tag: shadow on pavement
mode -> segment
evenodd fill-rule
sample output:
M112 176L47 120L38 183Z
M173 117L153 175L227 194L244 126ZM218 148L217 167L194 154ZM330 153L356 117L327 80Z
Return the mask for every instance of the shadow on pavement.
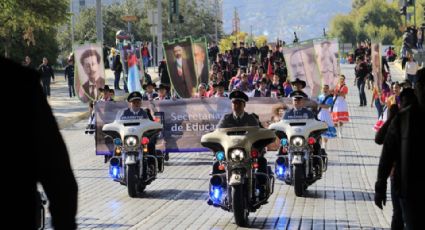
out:
M161 189L159 190L145 190L145 192L139 197L142 198L154 199L175 200L205 200L205 202L208 198L208 193L207 189L205 190L190 190L168 189Z

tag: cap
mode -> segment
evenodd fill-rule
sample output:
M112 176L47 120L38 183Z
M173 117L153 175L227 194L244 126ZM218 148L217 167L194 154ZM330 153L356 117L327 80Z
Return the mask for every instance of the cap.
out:
M233 102L237 100L241 101L246 102L249 100L248 96L243 92L239 90L234 90L236 91L231 92L229 96L229 99L233 100L231 101Z
M136 91L133 92L128 95L127 101L130 102L134 100L142 100L142 94L140 92Z
M301 89L304 88L305 88L306 84L306 82L302 80L301 80L298 78L295 79L297 80L291 81L291 84L297 84L298 83L302 85Z
M291 92L289 96L292 98L308 98L308 97L304 92L297 90L295 91L292 92L292 94Z

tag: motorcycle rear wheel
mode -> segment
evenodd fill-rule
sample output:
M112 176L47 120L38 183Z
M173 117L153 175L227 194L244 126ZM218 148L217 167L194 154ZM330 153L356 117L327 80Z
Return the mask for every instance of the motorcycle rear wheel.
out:
M234 218L237 225L242 227L247 225L248 221L248 215L249 213L245 204L245 198L243 190L243 185L232 186L232 203Z

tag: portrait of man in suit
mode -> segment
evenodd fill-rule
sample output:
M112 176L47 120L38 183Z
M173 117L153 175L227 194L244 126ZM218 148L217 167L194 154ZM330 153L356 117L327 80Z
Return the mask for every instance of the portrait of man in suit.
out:
M289 63L288 68L291 78L291 80L299 79L305 81L308 85L302 90L310 96L314 97L319 95L320 91L321 84L320 75L316 62L314 54L314 49L313 44L303 47L297 47L293 49L288 49L283 52L285 52L284 56L285 56L286 63Z
M208 64L206 56L206 48L200 43L194 43L193 46L193 50L195 65L196 78L199 83L203 83L207 84L208 82Z
M188 42L183 42L178 44L170 45L166 46L165 51L166 49L167 63L170 75L170 78L173 88L178 96L182 98L189 98L195 95L197 82L194 65L192 57L192 47L191 42L189 39Z
M101 49L100 45L93 44L89 44L77 48L75 54L78 61L77 68L77 72L76 87L80 100L85 103L97 100L100 93L98 88L103 89L105 84L104 63L101 54Z

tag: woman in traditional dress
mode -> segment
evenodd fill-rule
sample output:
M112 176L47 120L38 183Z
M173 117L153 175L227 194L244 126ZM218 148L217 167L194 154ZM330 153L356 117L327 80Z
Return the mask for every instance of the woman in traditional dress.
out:
M319 108L318 119L325 122L328 126L328 131L327 131L321 135L322 137L322 143L321 145L325 150L326 148L327 139L335 138L336 136L336 130L331 116L330 109L332 107L333 103L333 96L330 92L329 85L324 85L322 89L322 94L318 96Z
M335 127L338 127L338 135L341 139L342 135L342 128L343 124L349 122L349 115L347 101L346 103L345 97L348 92L348 88L345 83L345 77L344 75L340 75L339 81L335 88L334 93L335 93L334 98L335 103L334 104L332 112L332 117Z

